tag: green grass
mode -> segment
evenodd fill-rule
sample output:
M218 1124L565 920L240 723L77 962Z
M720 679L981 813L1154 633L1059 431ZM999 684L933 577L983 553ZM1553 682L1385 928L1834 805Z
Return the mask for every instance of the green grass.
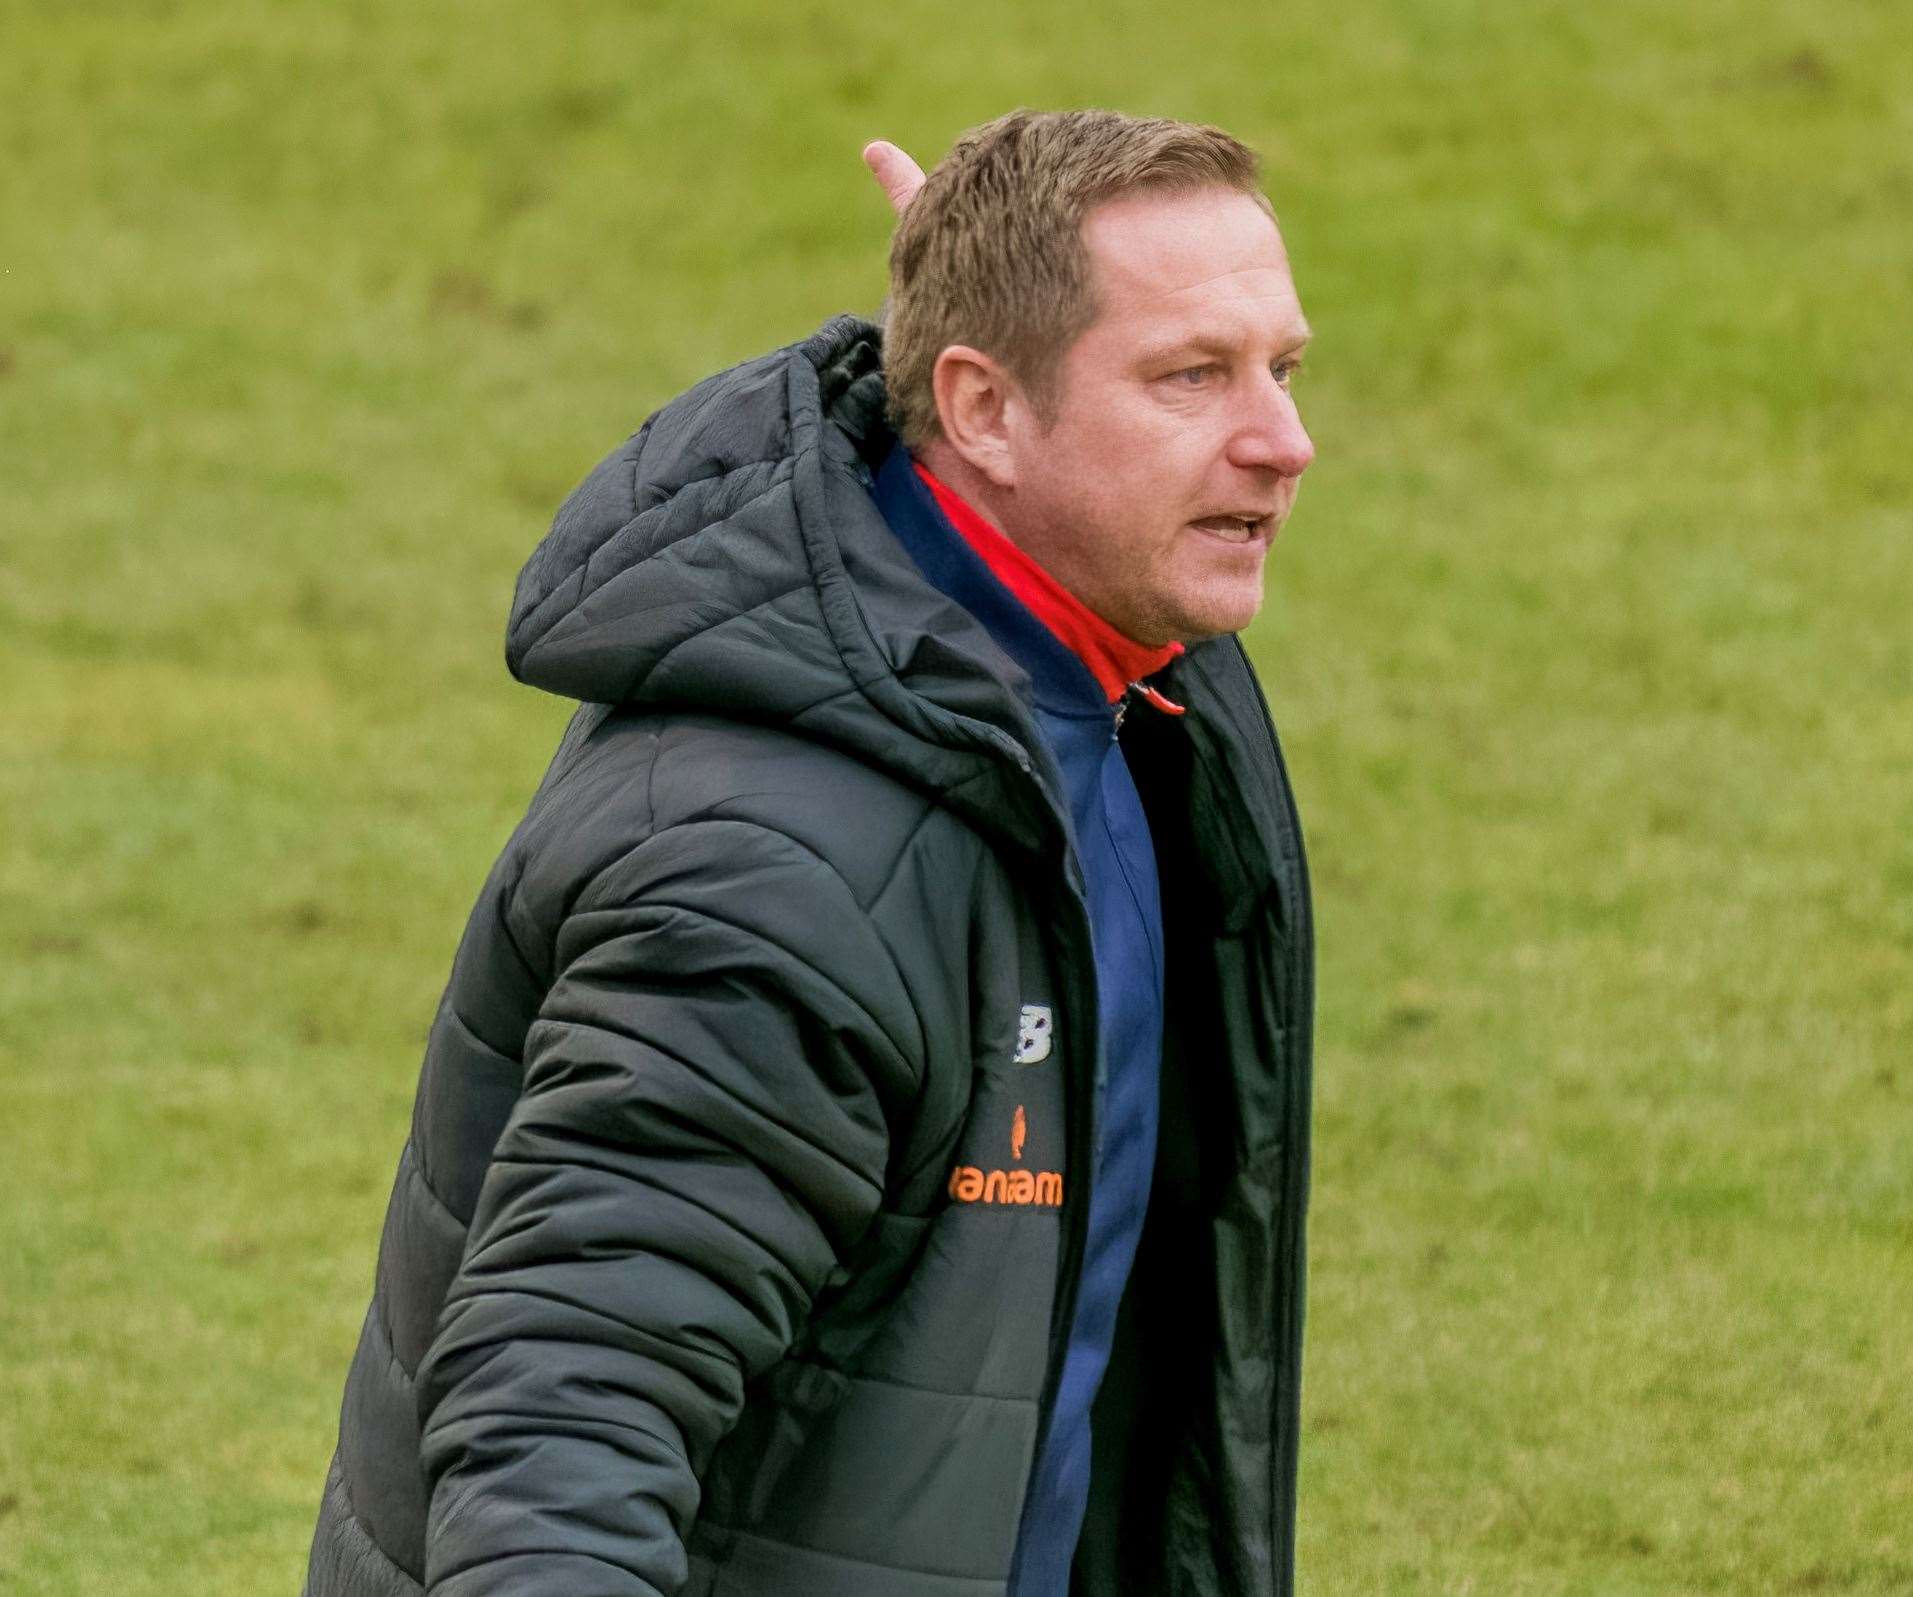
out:
M1103 104L1221 122L1260 147L1318 341L1301 394L1319 449L1252 640L1289 746L1313 849L1321 926L1321 1051L1300 1536L1306 1597L1913 1592L1913 386L1907 381L1913 24L1896 0L1689 4L1356 0L1334 7L648 5L0 3L0 1321L0 1590L25 1596L296 1590L424 1032L469 902L542 769L566 710L504 675L501 632L513 575L568 487L654 405L697 377L882 296L886 213L855 152L877 134L934 157L959 129L1015 105Z

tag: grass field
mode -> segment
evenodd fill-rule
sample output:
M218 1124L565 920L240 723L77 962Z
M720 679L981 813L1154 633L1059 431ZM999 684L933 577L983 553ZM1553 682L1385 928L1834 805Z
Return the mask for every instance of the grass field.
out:
M695 378L881 298L887 215L855 152L877 134L933 158L961 128L1015 105L1105 104L1221 122L1260 147L1318 341L1300 394L1319 448L1252 641L1290 751L1313 853L1321 927L1321 1016L1300 1554L1306 1597L1913 1592L1913 46L1901 0L1800 3L1345 0L1339 7L709 4L0 1L0 1590L17 1595L296 1591L424 1034L467 907L542 769L567 708L508 680L501 637L512 577L567 488L655 405Z

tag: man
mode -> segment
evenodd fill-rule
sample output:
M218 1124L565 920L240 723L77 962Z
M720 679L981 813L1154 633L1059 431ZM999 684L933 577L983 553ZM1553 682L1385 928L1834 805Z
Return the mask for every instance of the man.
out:
M1265 557L1313 452L1288 387L1308 333L1250 151L1216 130L1101 113L1016 114L966 134L903 210L886 328L839 316L806 341L708 379L656 414L577 489L520 578L507 644L517 676L584 702L474 910L431 1036L312 1553L310 1594L1099 1597L1121 1591L1259 1597L1291 1589L1313 952L1301 840L1271 726L1235 633L1257 611ZM872 163L904 199L893 151Z

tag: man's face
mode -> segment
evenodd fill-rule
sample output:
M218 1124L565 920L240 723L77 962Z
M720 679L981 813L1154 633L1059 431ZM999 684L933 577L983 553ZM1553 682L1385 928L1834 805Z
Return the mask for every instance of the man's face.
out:
M1138 193L1097 206L1082 223L1099 316L1062 357L1057 418L1047 433L1026 407L1017 407L1008 438L1015 470L1013 537L1092 609L1140 643L1196 640L1244 628L1260 608L1265 558L1314 453L1288 385L1308 334L1277 226L1250 197L1225 188L1183 193Z

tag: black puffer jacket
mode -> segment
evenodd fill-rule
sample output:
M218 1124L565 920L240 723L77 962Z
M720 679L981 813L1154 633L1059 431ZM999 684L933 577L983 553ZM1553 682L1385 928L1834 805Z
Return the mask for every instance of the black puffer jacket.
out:
M924 582L876 512L864 485L887 446L876 327L841 316L804 342L708 379L656 414L572 495L518 583L507 656L521 679L585 701L475 906L431 1033L310 1560L310 1597L657 1597L989 1597L1004 1590L1027 1479L1057 1376L1083 1249L1097 1024L1087 924L1049 764L1010 664L976 623ZM1308 1147L1311 941L1300 837L1275 741L1243 651L1232 638L1192 648L1158 680L1187 716L1129 716L1122 735L1162 855L1168 1015L1159 1162L1147 1225L1095 1419L1095 1489L1076 1565L1077 1596L1267 1597L1290 1590Z

